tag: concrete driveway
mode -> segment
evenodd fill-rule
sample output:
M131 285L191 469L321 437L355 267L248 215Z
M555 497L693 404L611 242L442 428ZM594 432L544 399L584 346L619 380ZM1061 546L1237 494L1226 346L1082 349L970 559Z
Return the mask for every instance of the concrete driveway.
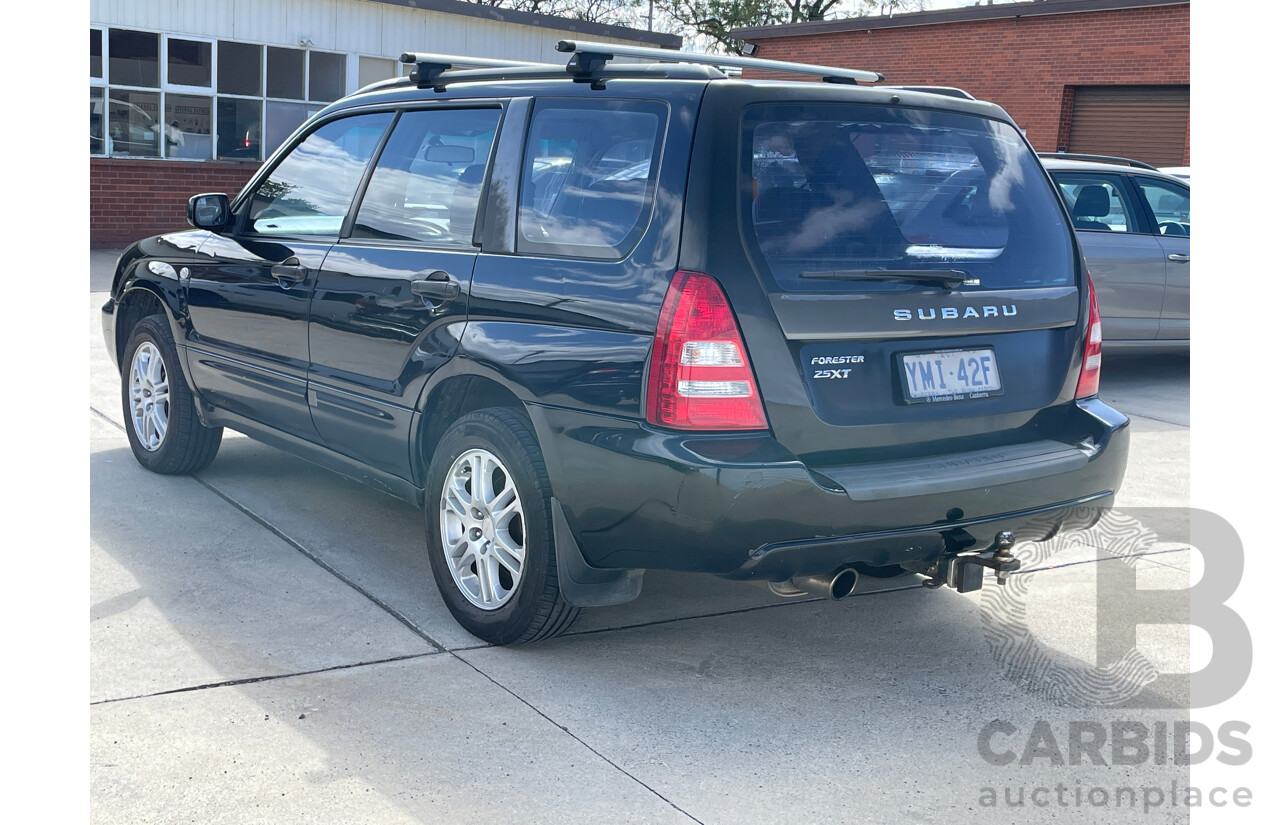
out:
M584 613L567 636L528 648L488 648L457 627L438 598L425 555L418 510L229 431L213 465L194 479L153 476L134 463L124 434L117 376L105 351L98 319L115 254L96 253L90 293L91 436L91 801L93 822L291 823L296 822L589 823L640 822L748 823L1054 821L1144 821L1143 800L1086 812L1089 788L1186 785L1187 767L1096 764L1090 758L993 765L979 751L979 736L994 719L1018 730L995 740L999 750L1021 753L1038 719L1063 733L1071 722L1170 722L1187 718L1183 695L1158 691L1123 709L1065 707L1003 673L982 633L993 584L976 594L924 590L914 576L875 582L845 602L782 601L755 587L704 577L649 573L636 603ZM1188 366L1186 358L1108 358L1101 394L1133 417L1132 454L1120 506L1186 507L1189 494ZM1126 564L1142 588L1185 588L1191 575L1191 552L1177 542L1143 549L1137 558L1100 560L1079 546L1028 571L1027 622L1042 644L1073 660L1092 665L1095 583ZM1139 650L1163 670L1189 669L1188 630L1157 626L1139 635ZM1064 785L1066 803L1009 805L1003 793ZM1186 821L1186 807L1157 813L1161 821Z

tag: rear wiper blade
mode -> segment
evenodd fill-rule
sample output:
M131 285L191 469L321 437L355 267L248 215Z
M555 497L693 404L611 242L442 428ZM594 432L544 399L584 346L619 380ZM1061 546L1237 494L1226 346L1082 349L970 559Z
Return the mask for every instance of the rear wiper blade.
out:
M800 277L804 278L834 280L890 280L942 285L951 288L959 286L980 286L980 280L966 271L957 269L941 270L910 270L869 269L859 270L844 269L840 270L800 271Z

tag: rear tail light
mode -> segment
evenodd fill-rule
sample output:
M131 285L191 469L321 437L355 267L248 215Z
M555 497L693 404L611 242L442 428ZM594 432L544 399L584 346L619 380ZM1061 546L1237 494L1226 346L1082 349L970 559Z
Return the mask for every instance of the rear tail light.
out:
M1075 397L1079 399L1097 396L1099 389L1100 371L1102 356L1102 327L1096 293L1091 277L1087 275L1087 285L1089 297L1089 307L1088 326L1084 343L1082 365L1076 389Z
M698 272L678 271L667 291L660 314L649 369L646 410L647 421L658 426L691 430L760 430L768 427L758 390L742 336L723 290L711 276Z

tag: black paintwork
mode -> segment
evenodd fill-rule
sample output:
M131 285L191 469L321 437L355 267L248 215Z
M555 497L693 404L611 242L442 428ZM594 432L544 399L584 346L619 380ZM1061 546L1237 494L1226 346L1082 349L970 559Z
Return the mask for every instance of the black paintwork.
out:
M771 293L742 231L739 129L742 107L752 102L805 99L938 107L1008 120L1003 111L989 104L899 90L713 80L609 80L604 91L562 79L457 84L442 93L401 84L341 100L318 115L313 124L351 112L388 111L473 100L505 107L471 250L348 239L256 238L242 232L250 193L292 145L285 145L232 203L239 229L180 232L140 241L124 253L103 318L108 347L118 358L117 320L154 300L166 311L205 421L232 427L419 504L434 437L471 401L520 405L533 423L556 497L559 524L588 564L600 568L668 568L774 580L860 561L883 564L936 557L961 530L981 544L1009 528L1041 533L1072 504L1108 504L1122 480L1128 441L1127 419L1097 400L1074 401L1087 303L1079 287L971 295L924 286L869 296ZM517 254L516 217L524 133L536 100L592 96L662 102L668 114L651 219L632 251L619 261ZM745 338L771 425L765 434L690 434L659 430L644 422L645 373L659 309L677 267L709 272L724 286ZM928 492L925 485L888 500L856 501L833 478L858 478L859 466L1047 440L1067 446L1089 441L1071 471L1008 483L997 473L963 490ZM905 405L894 368L897 353L971 346L994 348L1007 389L1002 396L953 404ZM1018 313L936 328L894 320L893 309L961 306L1017 302ZM856 379L838 386L816 383L807 367L814 356L862 355ZM456 297L426 297L412 284L442 272L458 285ZM271 267L294 258L307 272L296 284L276 278Z

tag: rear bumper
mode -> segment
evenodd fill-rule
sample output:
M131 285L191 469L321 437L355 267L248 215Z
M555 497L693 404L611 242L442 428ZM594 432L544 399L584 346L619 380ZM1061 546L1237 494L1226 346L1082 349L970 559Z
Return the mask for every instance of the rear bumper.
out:
M1077 508L1108 508L1122 482L1128 449L1128 418L1095 399L1071 404L1057 434L1069 441L1036 441L1001 449L848 467L811 469L767 435L682 435L654 430L638 423L551 407L530 407L555 493L586 561L594 567L687 570L737 578L780 581L795 575L825 573L852 562L880 565L931 561L963 545L987 549L999 531L1010 530L1020 539L1046 539Z

